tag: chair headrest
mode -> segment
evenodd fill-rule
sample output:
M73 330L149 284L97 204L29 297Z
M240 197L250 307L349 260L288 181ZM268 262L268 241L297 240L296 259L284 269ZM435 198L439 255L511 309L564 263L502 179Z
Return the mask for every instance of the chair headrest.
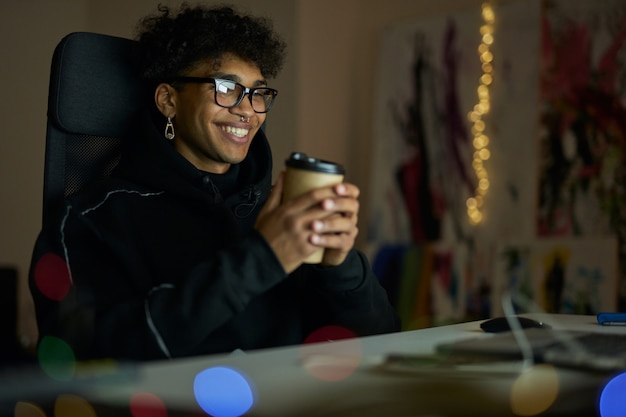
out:
M48 107L48 117L55 126L69 133L111 137L121 137L146 101L146 89L139 74L136 57L135 41L128 39L107 35L85 32L74 32L64 37L55 49L52 62Z

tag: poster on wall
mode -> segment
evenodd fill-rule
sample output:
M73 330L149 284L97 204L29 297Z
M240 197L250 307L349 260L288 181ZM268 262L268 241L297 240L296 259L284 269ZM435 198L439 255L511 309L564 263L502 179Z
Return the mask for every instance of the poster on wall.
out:
M511 306L521 313L529 313L584 314L593 315L603 311L617 311L618 257L617 239L613 237L598 238L543 238L525 242L503 243L498 245L495 267L495 282L492 301L495 316L505 312L502 302L512 302Z
M486 163L491 179L489 193L485 198L484 222L477 226L471 225L467 216L467 199L474 195L479 182L473 165L475 154L473 127L468 115L476 106L485 69L479 57L485 22L480 4L474 9L390 26L382 33L375 108L372 178L366 241L370 257L378 268L377 272L395 294L403 281L406 288L414 288L415 293L399 293L400 297L432 303L418 310L439 319L459 319L489 315L492 243L497 236L531 236L534 232L538 82L540 0L518 0L494 8L492 55L493 79L489 93L490 113L484 118L485 130L491 139L487 150L491 156ZM419 253L424 265L440 264L444 257L454 274L414 272L407 270L411 254ZM448 248L442 253L428 248ZM423 288L429 288L429 297L424 297ZM416 281L407 287L407 279Z
M537 227L539 236L618 236L621 283L621 298L626 297L626 3L622 0L579 0L575 2L568 0L545 1L542 16L542 33L540 103L541 116L540 155Z

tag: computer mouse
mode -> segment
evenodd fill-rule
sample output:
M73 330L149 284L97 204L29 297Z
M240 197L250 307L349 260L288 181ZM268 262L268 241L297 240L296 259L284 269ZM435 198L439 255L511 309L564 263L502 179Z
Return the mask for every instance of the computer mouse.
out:
M519 323L521 328L525 329L530 328L540 328L547 329L551 327L543 322L526 317L520 316L515 316L507 317L503 316L489 319L481 322L480 326L483 331L490 333L497 333L511 330L509 320L517 320Z

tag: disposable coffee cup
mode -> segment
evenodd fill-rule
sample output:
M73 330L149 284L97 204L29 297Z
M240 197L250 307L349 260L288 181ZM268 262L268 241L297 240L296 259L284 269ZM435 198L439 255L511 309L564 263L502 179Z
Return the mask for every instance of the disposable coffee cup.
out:
M304 153L298 152L293 152L285 162L286 169L285 174L283 194L283 201L288 201L314 189L337 184L343 182L345 171L342 165L333 162L322 160L308 156ZM307 258L303 263L317 264L322 261L324 253L324 248L320 248Z

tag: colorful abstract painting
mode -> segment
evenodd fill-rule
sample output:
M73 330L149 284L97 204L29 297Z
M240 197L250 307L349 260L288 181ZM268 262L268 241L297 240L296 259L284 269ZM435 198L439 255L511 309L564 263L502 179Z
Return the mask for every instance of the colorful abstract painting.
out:
M372 177L367 228L367 248L400 311L411 326L457 319L477 318L497 313L500 294L507 285L527 295L545 310L581 313L603 308L626 309L626 6L624 0L514 0L494 3L493 82L490 88L490 111L484 119L491 157L485 163L490 179L489 193L484 198L484 220L476 226L468 221L466 204L478 182L473 167L473 126L468 116L476 102L478 82L482 73L477 51L482 23L480 6L473 10L389 26L382 35L375 109ZM528 243L510 248L509 269L503 273L501 248L511 241ZM588 242L599 239L607 252L595 253ZM540 271L539 257L546 263ZM559 246L550 246L556 237ZM438 253L433 248L447 248Z
M619 240L622 298L626 293L626 48L626 2L619 0L551 1L545 1L542 16L540 107L540 168L537 228L539 236L617 236Z
M537 239L529 242L503 243L498 246L495 267L495 283L493 297L494 314L501 314L505 311L501 303L508 300L507 293L510 293L512 301L519 312L570 314L596 314L602 311L616 311L618 303L616 289L618 277L618 259L617 238L599 238L551 238Z
M519 0L496 8L494 54L494 78L491 101L492 113L487 120L487 129L494 139L490 147L489 169L493 178L485 214L486 221L479 227L472 227L468 222L466 200L475 193L478 180L473 168L474 152L472 126L468 116L476 104L479 84L483 74L479 50L485 23L480 4L471 10L390 26L382 34L375 108L372 178L367 229L367 248L381 278L408 328L488 316L490 312L490 295L493 243L496 236L534 233L535 149L529 143L536 143L539 25L539 1Z

